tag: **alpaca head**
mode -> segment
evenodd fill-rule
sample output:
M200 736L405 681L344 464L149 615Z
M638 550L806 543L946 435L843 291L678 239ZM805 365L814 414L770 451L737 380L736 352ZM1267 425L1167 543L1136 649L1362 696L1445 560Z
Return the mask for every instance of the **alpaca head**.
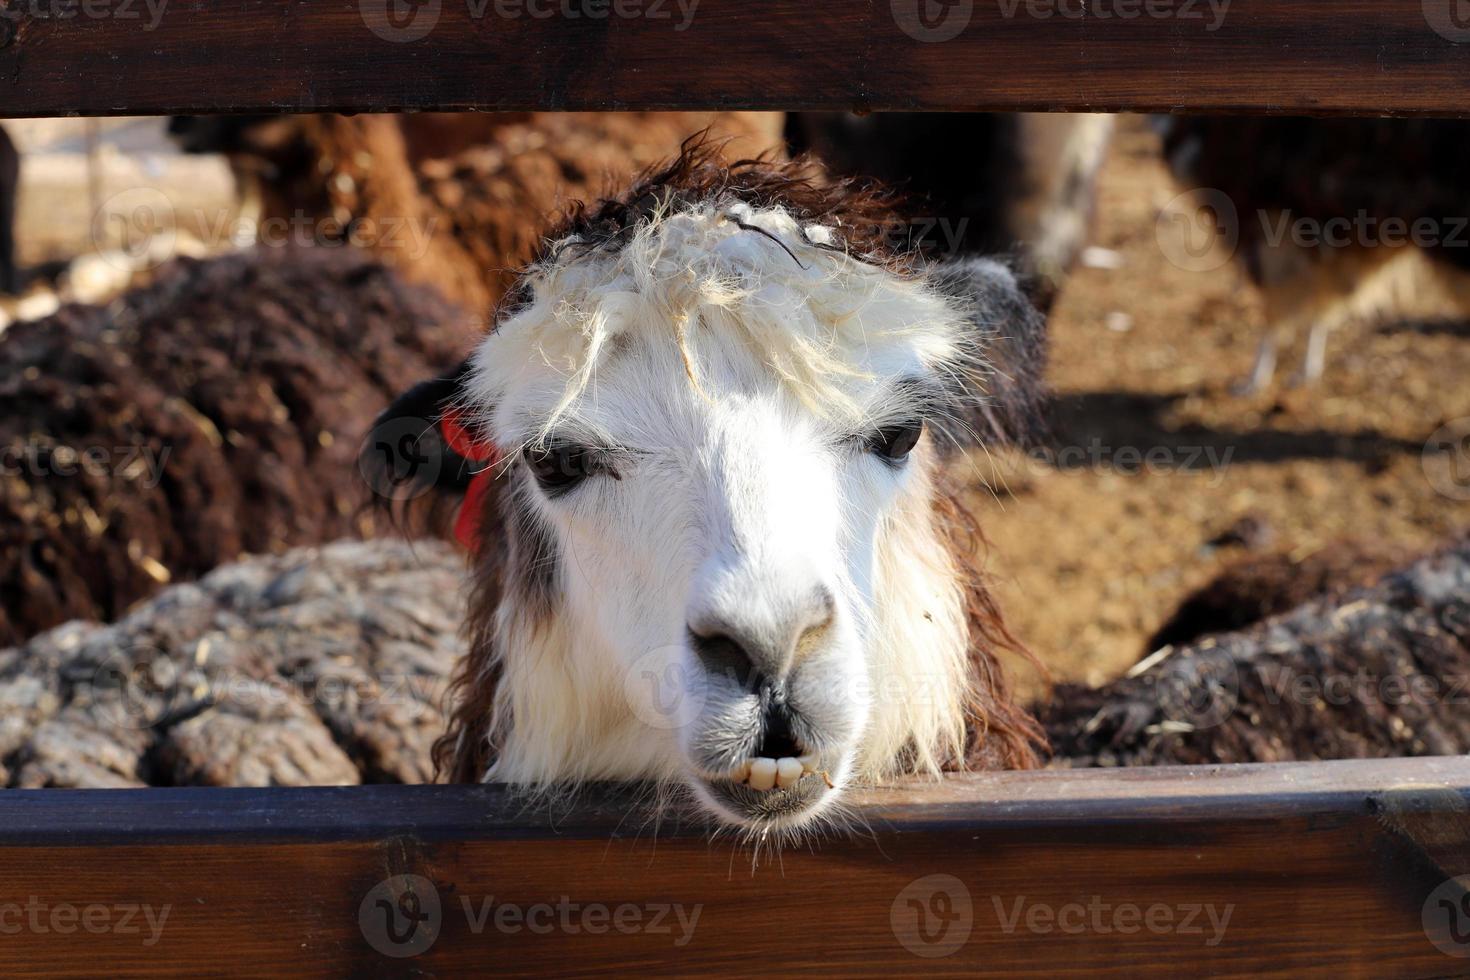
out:
M986 358L988 341L1036 327L1007 270L983 261L942 277L884 249L883 220L872 198L761 163L725 168L692 151L621 199L572 215L524 277L515 300L457 375L414 391L384 418L433 417L446 405L486 448L482 489L465 502L478 526L477 575L470 591L472 651L458 678L460 701L442 755L453 775L554 787L601 779L649 779L684 788L719 821L758 830L800 827L822 814L851 782L959 765L976 749L1000 766L1027 764L1031 727L1006 698L991 654L1005 634L954 533L970 529L941 486L941 452L996 420L980 406L994 373Z

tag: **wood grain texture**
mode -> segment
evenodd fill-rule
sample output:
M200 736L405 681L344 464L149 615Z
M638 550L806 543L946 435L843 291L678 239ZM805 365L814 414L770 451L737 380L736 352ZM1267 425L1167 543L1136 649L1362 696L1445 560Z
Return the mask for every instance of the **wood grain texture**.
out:
M0 117L271 110L542 109L726 108L904 110L1044 109L1261 111L1278 113L1470 115L1470 24L1454 0L1203 0L1087 0L1038 0L876 0L813 5L807 0L554 0L85 0L7 0L0 39Z
M1459 914L1453 904L1440 913L1433 898L1466 896L1449 879L1470 873L1470 758L1442 758L1279 765L970 776L867 793L855 802L870 832L768 855L752 870L750 850L707 840L698 824L650 828L626 794L600 791L569 813L531 814L499 787L381 787L259 790L17 791L0 794L0 963L7 974L41 971L139 976L207 973L350 975L552 974L749 975L761 968L871 974L932 970L943 974L1171 976L1201 971L1286 975L1456 976L1470 966L1433 945L1423 916ZM375 901L375 886L412 874L429 945L412 958L387 957L389 913L403 936L409 919ZM57 908L91 909L96 932L53 928ZM114 929L125 907L136 907L133 933Z

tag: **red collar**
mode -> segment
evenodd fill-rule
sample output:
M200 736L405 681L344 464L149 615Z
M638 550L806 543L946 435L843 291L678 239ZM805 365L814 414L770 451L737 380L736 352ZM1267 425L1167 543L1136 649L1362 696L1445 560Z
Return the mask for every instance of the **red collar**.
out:
M458 410L449 409L440 418L440 430L449 448L474 465L475 469L465 493L454 527L454 538L473 554L478 554L482 544L480 523L484 508L484 502L494 480L494 468L501 458L493 443L477 438L464 423Z

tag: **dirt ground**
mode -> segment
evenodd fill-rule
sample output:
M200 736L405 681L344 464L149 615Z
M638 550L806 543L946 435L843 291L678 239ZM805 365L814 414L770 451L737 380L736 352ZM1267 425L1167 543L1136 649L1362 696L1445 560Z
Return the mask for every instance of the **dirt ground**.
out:
M1301 357L1305 336L1282 352L1276 385L1260 396L1237 397L1230 386L1248 372L1265 321L1260 300L1232 262L1210 272L1188 272L1169 262L1155 235L1159 211L1178 193L1160 159L1157 140L1139 118L1124 118L1102 176L1094 245L1119 253L1119 268L1078 268L1053 311L1049 376L1057 401L1051 442L1044 451L971 460L978 469L975 503L992 541L990 565L1013 628L1058 677L1098 684L1119 674L1145 654L1144 643L1188 592L1204 583L1243 546L1211 546L1210 541L1245 519L1257 546L1305 555L1339 538L1384 540L1426 548L1470 524L1470 488L1463 454L1425 452L1426 443L1443 426L1470 415L1470 324L1429 314L1413 323L1353 324L1332 334L1326 377L1313 388L1291 388L1286 379Z
M1425 453L1425 444L1442 425L1470 417L1470 324L1432 316L1417 323L1350 326L1333 335L1326 378L1314 388L1290 389L1282 379L1263 396L1237 397L1229 386L1248 370L1264 323L1261 301L1231 262L1209 272L1189 272L1169 262L1154 232L1160 211L1177 193L1159 158L1157 141L1141 119L1124 117L1101 181L1094 245L1113 254L1076 271L1053 313L1049 372L1057 398L1052 437L1044 451L975 457L975 500L993 542L989 563L1013 627L1058 678L1098 683L1119 674L1143 655L1146 640L1188 592L1204 583L1244 546L1209 543L1243 519L1251 522L1254 545L1305 555L1338 538L1379 539L1425 548L1470 523L1470 460ZM165 218L213 252L229 245L218 233L234 207L230 176L221 160L173 154L157 121L110 120L100 134L102 167L89 192L82 122L59 120L6 124L29 155L22 178L21 260L32 264L112 246L114 221L88 221L96 202L138 185L162 189L172 205ZM1299 359L1304 337L1281 354L1283 380ZM132 215L136 201L124 196L115 208Z

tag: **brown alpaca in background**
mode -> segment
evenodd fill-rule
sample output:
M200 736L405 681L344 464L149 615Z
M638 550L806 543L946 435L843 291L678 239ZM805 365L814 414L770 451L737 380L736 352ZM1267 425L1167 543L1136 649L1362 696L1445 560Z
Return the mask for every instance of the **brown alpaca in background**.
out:
M497 302L538 247L540 229L573 201L593 199L628 181L639 170L676 154L686 138L707 128L714 140L729 139L723 151L728 160L780 151L780 114L687 112L547 113L245 117L241 119L180 117L170 127L186 150L227 154L246 195L255 199L263 237L293 221L306 225L319 243L353 241L404 273L410 280L435 285L448 297L475 311L486 311Z
M1159 120L1169 165L1183 186L1200 192L1199 204L1212 211L1234 211L1205 219L1216 224L1210 235L1233 245L1247 275L1264 296L1268 321L1251 374L1238 387L1244 394L1260 391L1271 383L1280 346L1305 330L1308 337L1302 364L1292 383L1313 383L1323 374L1329 332L1349 321L1410 313L1426 293L1464 310L1470 310L1470 195L1465 182L1470 169L1470 123L1460 120L1173 116Z

